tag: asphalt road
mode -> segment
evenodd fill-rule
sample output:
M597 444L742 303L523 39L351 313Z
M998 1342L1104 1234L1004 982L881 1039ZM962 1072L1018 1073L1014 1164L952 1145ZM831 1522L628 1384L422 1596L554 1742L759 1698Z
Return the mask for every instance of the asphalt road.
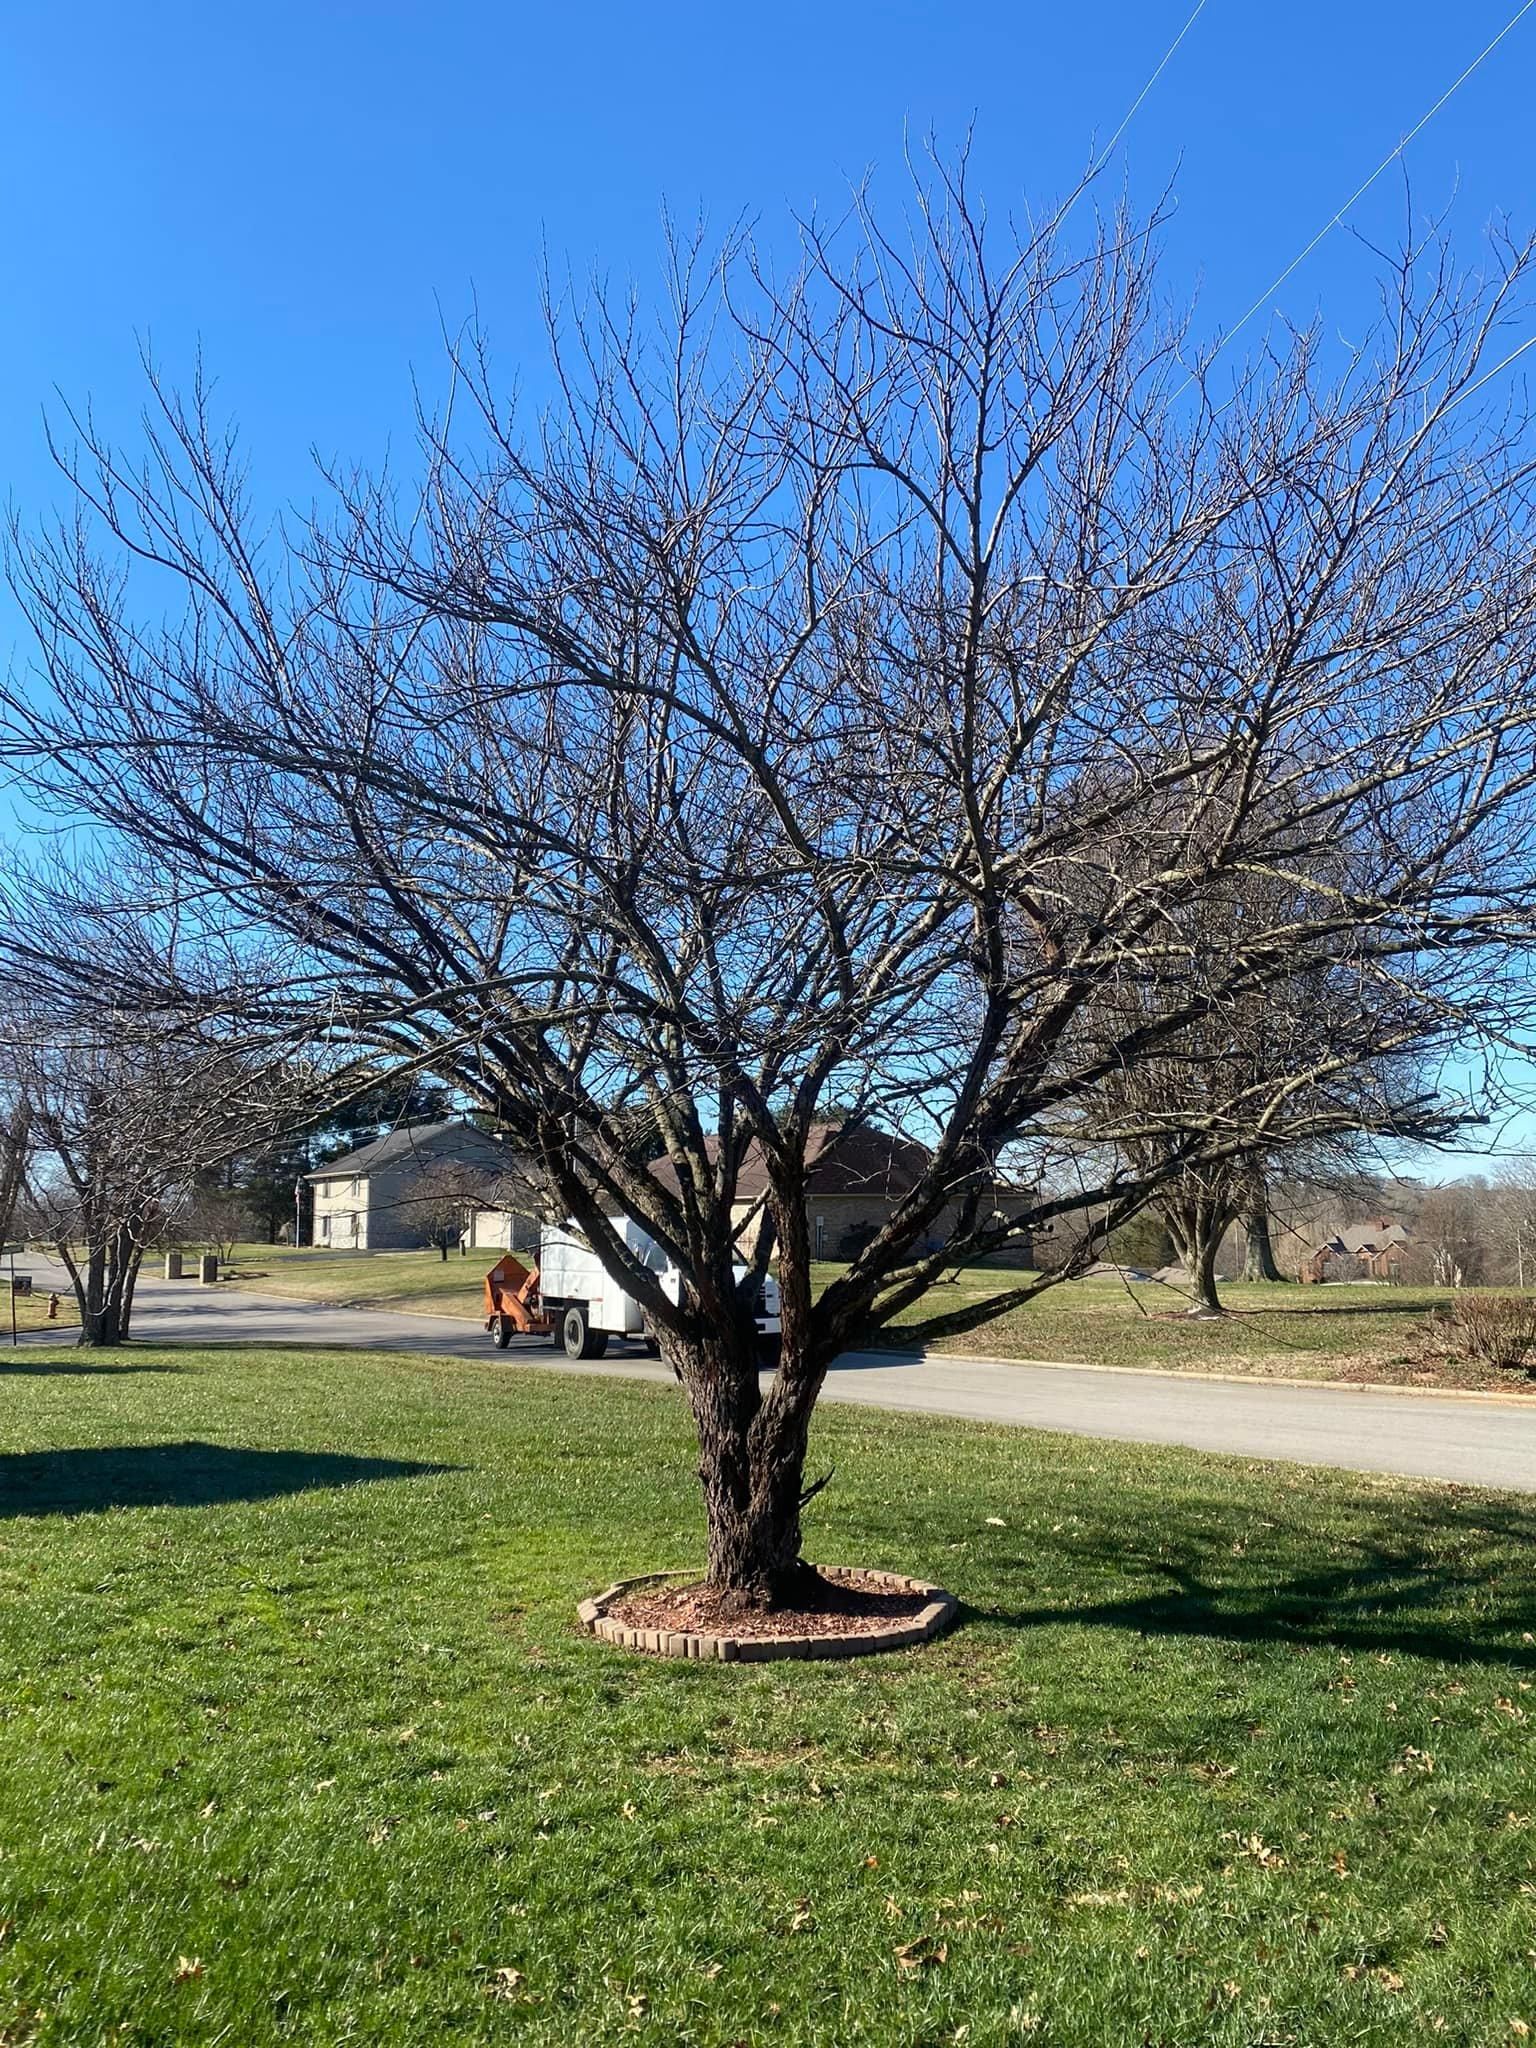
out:
M910 1357L852 1352L840 1359L828 1377L825 1399L1117 1439L1536 1492L1536 1400L1446 1397L1339 1387L1245 1383L1133 1370L992 1361L937 1354ZM133 1336L146 1343L348 1346L504 1359L507 1364L669 1382L667 1369L627 1346L598 1361L572 1362L543 1339L519 1338L505 1354L495 1353L477 1321L325 1307L304 1302L147 1278L140 1282ZM44 1263L30 1259L39 1285L48 1284Z

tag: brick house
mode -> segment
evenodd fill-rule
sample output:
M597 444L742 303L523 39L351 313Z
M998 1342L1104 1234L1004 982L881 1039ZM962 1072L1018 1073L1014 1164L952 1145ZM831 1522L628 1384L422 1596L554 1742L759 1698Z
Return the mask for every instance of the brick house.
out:
M503 1188L519 1179L519 1160L503 1144L471 1125L452 1120L404 1126L306 1174L312 1197L311 1244L341 1250L415 1249L427 1245L434 1212L461 1190L466 1213L500 1200Z
M1367 1280L1394 1281L1400 1278L1402 1249L1411 1242L1409 1231L1393 1220L1379 1217L1342 1229L1310 1254L1303 1263L1298 1276L1303 1284L1318 1284L1330 1280Z
M886 1220L927 1168L929 1155L922 1145L862 1121L813 1125L807 1144L807 1214L812 1256L828 1260L851 1258ZM749 1146L739 1174L733 1220L745 1227L768 1183L756 1142ZM995 1213L1015 1214L1033 1204L1032 1191L997 1184L990 1205ZM1001 1264L1029 1266L1033 1250L1026 1239L993 1257ZM928 1243L941 1243L955 1223L958 1205L950 1205L937 1218ZM679 1187L677 1171L670 1161L660 1161L652 1170L674 1191Z

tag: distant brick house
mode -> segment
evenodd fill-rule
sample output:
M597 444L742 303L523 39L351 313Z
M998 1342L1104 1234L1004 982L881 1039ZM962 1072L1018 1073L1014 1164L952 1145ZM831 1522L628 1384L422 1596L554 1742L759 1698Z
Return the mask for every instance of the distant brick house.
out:
M927 1167L930 1154L920 1144L863 1122L814 1124L807 1143L807 1218L812 1254L818 1260L850 1259L888 1219L901 1199L914 1189ZM749 1146L739 1174L733 1219L744 1228L754 1214L768 1181L756 1143ZM998 1183L982 1213L1017 1214L1033 1204L1031 1191ZM925 1241L936 1246L950 1234L959 1209L952 1203L938 1215ZM995 1256L999 1263L1023 1266L1031 1264L1032 1250L1027 1237ZM663 1160L652 1169L674 1191L680 1186L675 1166Z
M519 1158L494 1138L463 1122L445 1121L404 1126L306 1174L312 1196L311 1244L341 1250L414 1249L425 1245L445 1199L462 1189L465 1216L500 1199L503 1187L519 1178Z
M1339 1231L1305 1258L1298 1277L1303 1283L1316 1284L1326 1281L1355 1280L1396 1281L1400 1276L1402 1251L1411 1241L1409 1232L1400 1224L1390 1219L1378 1217Z

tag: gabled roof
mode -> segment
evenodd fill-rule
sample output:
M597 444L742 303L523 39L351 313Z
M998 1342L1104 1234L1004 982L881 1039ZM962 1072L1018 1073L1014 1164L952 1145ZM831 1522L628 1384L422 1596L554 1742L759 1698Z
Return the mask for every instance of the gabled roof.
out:
M1357 1256L1373 1254L1409 1242L1409 1234L1402 1225L1384 1218L1376 1218L1361 1224L1348 1226L1338 1233L1338 1241L1343 1251Z
M864 1122L854 1121L844 1124L829 1122L812 1125L807 1139L807 1194L812 1198L849 1197L883 1197L898 1199L913 1190L927 1168L930 1155L923 1145ZM751 1202L766 1191L767 1177L761 1151L755 1139L749 1143L738 1174L737 1200ZM677 1169L672 1160L660 1160L651 1170L673 1192L681 1187ZM712 1160L718 1151L718 1141L712 1136L705 1141Z
M1370 1257L1411 1243L1411 1236L1404 1226L1384 1218L1377 1218L1365 1223L1347 1226L1336 1233L1319 1247L1319 1251L1340 1256Z
M418 1162L423 1166L449 1160L479 1164L508 1163L508 1155L498 1141L473 1126L453 1119L402 1126L304 1175L307 1181L366 1176L388 1169L398 1169Z

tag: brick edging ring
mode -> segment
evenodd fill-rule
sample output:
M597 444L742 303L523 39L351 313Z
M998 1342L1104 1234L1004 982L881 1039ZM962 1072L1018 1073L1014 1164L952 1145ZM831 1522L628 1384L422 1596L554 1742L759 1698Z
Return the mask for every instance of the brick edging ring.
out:
M856 1567L820 1566L821 1575L833 1581L857 1581L873 1590L925 1594L926 1603L917 1615L886 1628L862 1633L832 1629L807 1635L749 1636L632 1627L614 1618L607 1610L626 1593L672 1578L695 1578L696 1572L679 1571L647 1574L616 1582L578 1606L578 1620L598 1638L615 1646L654 1655L692 1660L756 1662L783 1659L828 1659L868 1655L919 1645L940 1633L954 1617L958 1604L955 1596L939 1585L901 1575Z

